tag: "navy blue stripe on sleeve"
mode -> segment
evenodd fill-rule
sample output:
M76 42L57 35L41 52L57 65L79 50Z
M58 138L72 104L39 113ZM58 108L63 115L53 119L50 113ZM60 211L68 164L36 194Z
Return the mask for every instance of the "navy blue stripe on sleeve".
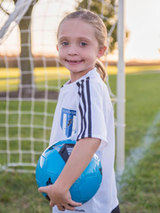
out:
M77 139L83 138L86 137L92 137L92 129L91 110L91 106L90 89L90 78L88 77L84 83L84 80L81 80L81 84L80 82L77 82L78 90L78 94L80 97L79 107L80 115L80 120L81 118L80 124L81 122L80 127L81 125L80 130Z
M90 90L90 79L91 78L87 77L86 84L87 97L88 107L88 137L92 137L92 132L91 131L92 127L91 112L91 105Z
M82 100L84 112L83 113L83 126L84 124L83 129L82 138L84 138L86 129L86 103L84 91L84 80L82 80L81 89L82 87Z

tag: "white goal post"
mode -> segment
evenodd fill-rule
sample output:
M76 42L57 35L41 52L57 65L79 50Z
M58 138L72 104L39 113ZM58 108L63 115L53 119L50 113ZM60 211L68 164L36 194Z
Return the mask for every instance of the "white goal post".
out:
M64 15L77 9L79 0L26 0L0 0L0 170L24 172L34 172L37 161L43 150L48 146L52 122L53 118L59 90L61 86L69 77L69 72L60 65L57 55L56 48L56 31L58 24ZM112 99L115 104L117 110L116 125L117 142L116 165L116 169L118 173L123 172L125 159L124 151L125 145L125 74L124 70L125 66L124 61L124 0L116 0L114 5L110 4L111 0L86 0L87 5L86 8L91 9L93 3L96 5L100 4L102 8L98 9L100 17L105 21L108 21L112 24L108 33L108 46L112 40L112 34L118 22L118 50L119 54L118 59L117 88L117 93L115 96L109 87L110 94ZM105 14L107 6L115 12L113 18L108 18ZM32 15L27 15L29 10ZM12 4L16 1L16 5Z
M117 141L116 164L116 169L118 174L122 174L125 168L125 71L124 52L124 38L125 34L124 25L124 1L126 0L119 0L118 20L118 32L117 30L118 36L117 35L118 41L118 49L119 53L118 62L117 84L117 131L116 137Z

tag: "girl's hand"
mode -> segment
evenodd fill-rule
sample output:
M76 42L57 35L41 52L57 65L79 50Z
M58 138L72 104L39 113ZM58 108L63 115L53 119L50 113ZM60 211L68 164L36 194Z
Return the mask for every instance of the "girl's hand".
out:
M94 154L98 148L101 142L101 140L96 138L86 138L84 139L80 139L76 144L73 149L71 154L66 164L58 178L54 184L45 187L41 187L39 188L39 192L43 192L47 194L49 196L50 200L50 206L53 207L54 205L58 205L57 206L60 211L64 211L66 209L72 211L74 211L76 206L80 206L83 204L73 201L70 194L69 189L72 185L82 173L87 166L91 160Z
M71 198L70 192L69 191L65 191L62 187L59 187L55 184L50 185L45 187L41 187L37 190L42 193L42 192L46 193L49 196L50 200L50 206L52 207L56 205L57 205L57 208L61 211L65 211L65 209L72 211L76 209L75 208L76 206L80 206L83 204L76 202L74 202Z

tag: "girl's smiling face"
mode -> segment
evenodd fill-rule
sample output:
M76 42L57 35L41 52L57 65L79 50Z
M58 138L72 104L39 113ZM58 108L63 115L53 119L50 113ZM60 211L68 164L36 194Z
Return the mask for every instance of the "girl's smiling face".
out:
M59 52L60 63L70 71L71 78L71 82L75 81L84 75L89 71L95 67L96 59L100 57L105 53L106 47L104 47L100 48L97 40L95 36L94 29L92 25L81 20L77 18L76 19L72 19L66 20L62 22L59 28L58 37L58 42L57 49Z

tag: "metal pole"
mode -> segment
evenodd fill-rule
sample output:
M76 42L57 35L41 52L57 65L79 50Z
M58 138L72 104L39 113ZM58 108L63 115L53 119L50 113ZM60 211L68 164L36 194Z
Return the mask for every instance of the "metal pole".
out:
M126 0L119 0L118 19L118 48L119 54L118 65L117 84L117 144L116 163L116 169L117 173L121 173L124 171L125 165L125 72L124 53L124 1Z

